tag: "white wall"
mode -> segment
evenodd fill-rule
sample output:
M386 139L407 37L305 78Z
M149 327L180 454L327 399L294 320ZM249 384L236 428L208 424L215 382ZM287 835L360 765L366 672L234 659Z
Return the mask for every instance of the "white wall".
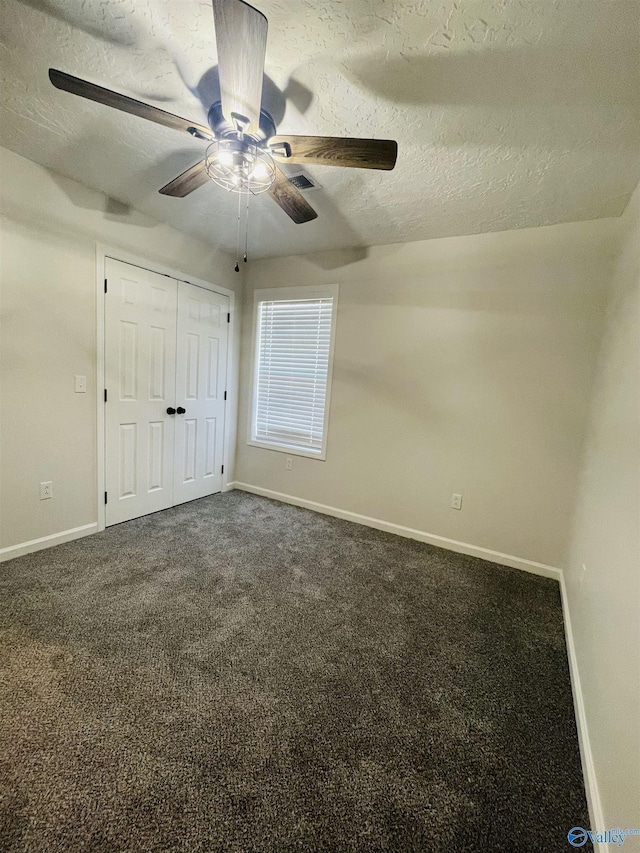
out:
M623 217L624 237L622 249L614 271L605 328L592 397L568 561L565 573L566 587L589 736L606 827L640 828L640 186L636 191Z
M240 286L230 257L148 218L70 180L54 174L6 150L0 148L0 307L2 312L0 442L0 549L95 522L97 515L96 454L96 241L200 278L232 289ZM40 502L38 484L46 479L54 481L54 500ZM87 375L88 393L74 394L74 374Z
M255 261L249 265L244 301L241 411L236 473L237 481L552 566L563 565L589 398L601 330L606 287L619 220L602 220L493 234L373 247L369 249ZM283 453L247 446L246 440L253 288L313 284L336 281L340 288L327 461L294 457L293 471L286 471ZM463 511L450 509L451 493L463 493Z

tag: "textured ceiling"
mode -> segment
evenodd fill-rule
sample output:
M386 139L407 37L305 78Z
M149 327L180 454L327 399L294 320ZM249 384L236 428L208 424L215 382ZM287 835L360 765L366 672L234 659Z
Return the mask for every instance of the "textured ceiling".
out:
M311 166L305 171L322 185L307 196L320 218L297 226L265 195L252 200L249 239L252 256L277 255L492 231L619 215L640 176L638 145L640 121L640 6L637 0L369 0L256 0L255 4L269 19L266 72L271 82L267 103L283 132L394 138L399 142L399 161L393 173ZM0 144L108 195L110 214L126 221L131 207L232 252L236 245L237 197L209 183L184 200L160 196L156 190L203 156L204 144L173 131L53 89L46 74L50 65L205 124L216 57L211 4L203 0L2 0L0 42L2 85Z

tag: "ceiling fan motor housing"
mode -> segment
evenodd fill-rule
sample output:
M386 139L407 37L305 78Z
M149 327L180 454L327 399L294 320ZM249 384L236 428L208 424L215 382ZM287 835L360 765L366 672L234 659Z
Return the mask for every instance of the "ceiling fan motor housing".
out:
M217 101L210 107L207 119L208 123L216 137L226 139L237 139L241 135L237 128L232 125L223 115L221 101ZM262 108L260 112L259 132L252 134L243 133L242 136L257 145L262 147L265 142L276 133L276 129L275 124L270 114Z

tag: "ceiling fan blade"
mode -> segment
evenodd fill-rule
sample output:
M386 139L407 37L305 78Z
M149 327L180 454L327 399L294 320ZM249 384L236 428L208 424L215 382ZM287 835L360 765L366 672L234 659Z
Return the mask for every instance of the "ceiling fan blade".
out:
M209 127L196 122L192 122L155 107L55 69L49 69L49 77L53 85L57 88L85 98L143 118L176 130L184 131L201 138L213 139L213 133Z
M276 135L269 140L268 145L271 154L281 162L288 162L294 164L311 164L389 170L393 169L396 163L398 146L394 140L384 140L332 137Z
M209 181L209 177L206 171L206 160L201 160L181 174L158 191L162 194L175 197L183 198Z
M317 218L318 214L309 204L296 187L292 185L283 172L276 167L276 178L268 192L273 199L296 224L301 224Z
M213 0L213 10L217 49L222 109L224 116L234 127L239 126L249 134L258 134L259 126L268 24L266 16L242 0Z

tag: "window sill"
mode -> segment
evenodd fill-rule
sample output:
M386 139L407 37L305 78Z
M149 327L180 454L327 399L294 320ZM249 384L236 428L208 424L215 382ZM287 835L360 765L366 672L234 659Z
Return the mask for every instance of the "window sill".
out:
M282 453L289 455L295 455L322 461L326 461L326 449L319 451L306 450L298 446L290 446L280 443L272 443L250 439L246 443L251 446Z

